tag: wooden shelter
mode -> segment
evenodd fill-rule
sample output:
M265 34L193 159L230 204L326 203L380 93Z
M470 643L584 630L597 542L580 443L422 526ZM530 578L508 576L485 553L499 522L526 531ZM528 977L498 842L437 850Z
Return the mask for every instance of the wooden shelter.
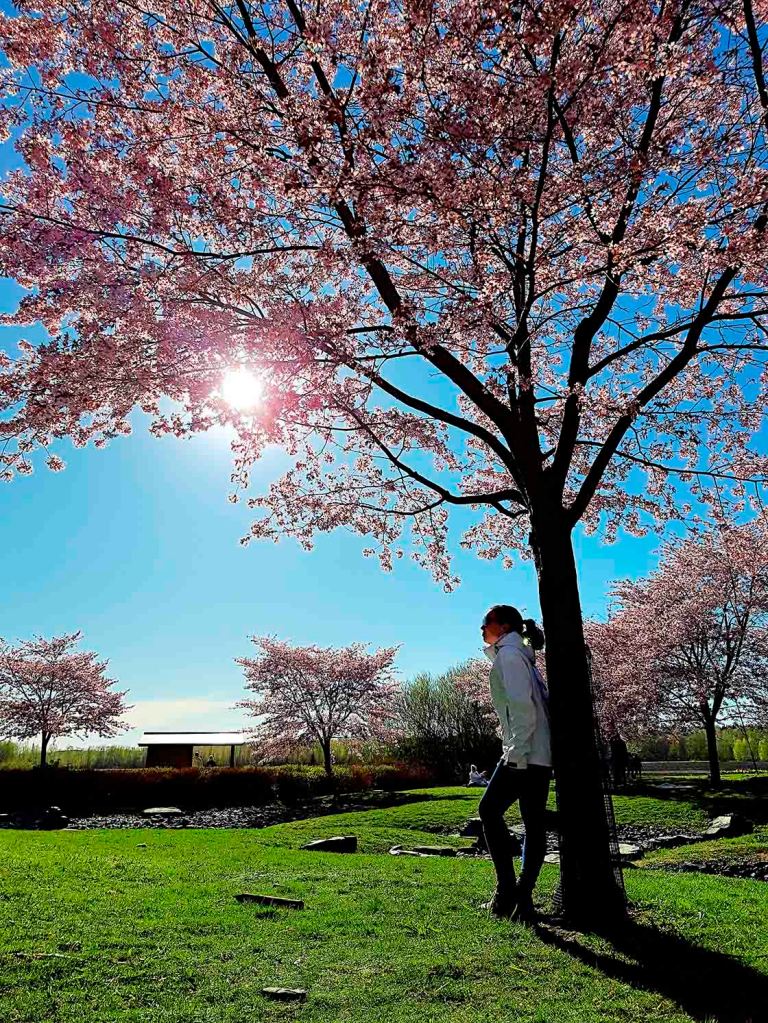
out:
M246 744L248 740L243 732L234 731L220 732L160 732L146 731L137 745L147 748L146 767L162 767L185 768L193 766L195 749L202 747L229 747L229 766L234 768L237 748Z

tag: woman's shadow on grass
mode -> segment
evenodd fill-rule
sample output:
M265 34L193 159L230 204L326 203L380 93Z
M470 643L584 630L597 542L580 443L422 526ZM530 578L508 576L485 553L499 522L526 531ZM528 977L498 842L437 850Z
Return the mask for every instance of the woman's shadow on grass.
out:
M646 924L629 920L616 927L593 932L611 945L609 950L591 948L580 933L564 930L552 919L543 918L535 930L542 941L564 951L608 976L638 988L654 991L675 1002L694 1019L711 1023L768 1023L768 976L723 953L697 946L680 937Z

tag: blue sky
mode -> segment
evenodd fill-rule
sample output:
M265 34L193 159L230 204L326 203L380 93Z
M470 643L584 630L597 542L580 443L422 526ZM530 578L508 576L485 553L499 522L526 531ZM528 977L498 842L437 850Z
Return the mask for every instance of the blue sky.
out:
M403 559L389 575L360 553L366 541L342 532L319 536L315 550L307 554L293 540L239 546L251 518L247 507L228 503L230 460L228 436L221 431L187 440L155 439L141 428L102 451L73 449L68 443L58 449L67 462L67 471L55 475L42 467L33 476L0 486L0 634L10 639L82 629L86 647L109 659L111 672L129 692L136 727L217 729L242 723L241 714L229 708L242 694L242 676L233 658L249 653L248 635L271 633L298 643L401 645L397 665L406 677L420 671L438 671L479 652L479 619L491 602L512 602L538 617L534 572L527 562L509 572L457 548L456 565L463 581L457 591L447 595L422 569ZM601 614L610 581L617 576L643 574L653 563L657 539L624 538L611 547L592 537L577 540L585 613ZM251 488L256 491L276 475L283 458L274 451L257 466ZM0 344L10 351L22 333L32 338L33 332L2 328ZM0 284L0 307L9 308L18 289Z

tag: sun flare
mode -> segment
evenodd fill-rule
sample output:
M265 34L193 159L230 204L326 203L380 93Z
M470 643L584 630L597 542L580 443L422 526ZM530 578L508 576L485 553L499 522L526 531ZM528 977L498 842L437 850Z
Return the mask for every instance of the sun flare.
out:
M262 392L262 387L260 379L246 368L242 367L225 372L221 387L221 394L224 400L234 409L238 411L246 411L252 408L259 402Z

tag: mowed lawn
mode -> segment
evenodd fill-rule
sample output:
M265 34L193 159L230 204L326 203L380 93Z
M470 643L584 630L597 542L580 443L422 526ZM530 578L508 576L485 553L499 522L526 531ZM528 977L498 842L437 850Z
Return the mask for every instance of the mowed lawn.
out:
M392 844L468 844L448 834L474 813L478 795L465 789L425 791L425 801L394 808L304 821L257 831L182 831L0 832L0 1021L23 1021L147 1021L198 1023L251 1020L297 1020L330 1023L460 1023L581 1023L768 1019L768 886L759 882L641 870L626 871L626 884L639 924L622 939L575 935L547 925L536 931L493 919L476 908L492 889L491 866L482 860L392 857L386 852ZM311 837L357 833L361 851L353 856L302 852L297 847ZM246 890L305 899L305 911L269 910L236 902L233 895ZM263 986L305 987L309 994L305 1004L272 1003L260 995ZM556 868L546 868L540 885L543 906L556 881ZM676 815L692 820L700 811L688 804L673 804ZM640 798L634 817L645 818L659 810ZM632 817L632 796L616 809Z

